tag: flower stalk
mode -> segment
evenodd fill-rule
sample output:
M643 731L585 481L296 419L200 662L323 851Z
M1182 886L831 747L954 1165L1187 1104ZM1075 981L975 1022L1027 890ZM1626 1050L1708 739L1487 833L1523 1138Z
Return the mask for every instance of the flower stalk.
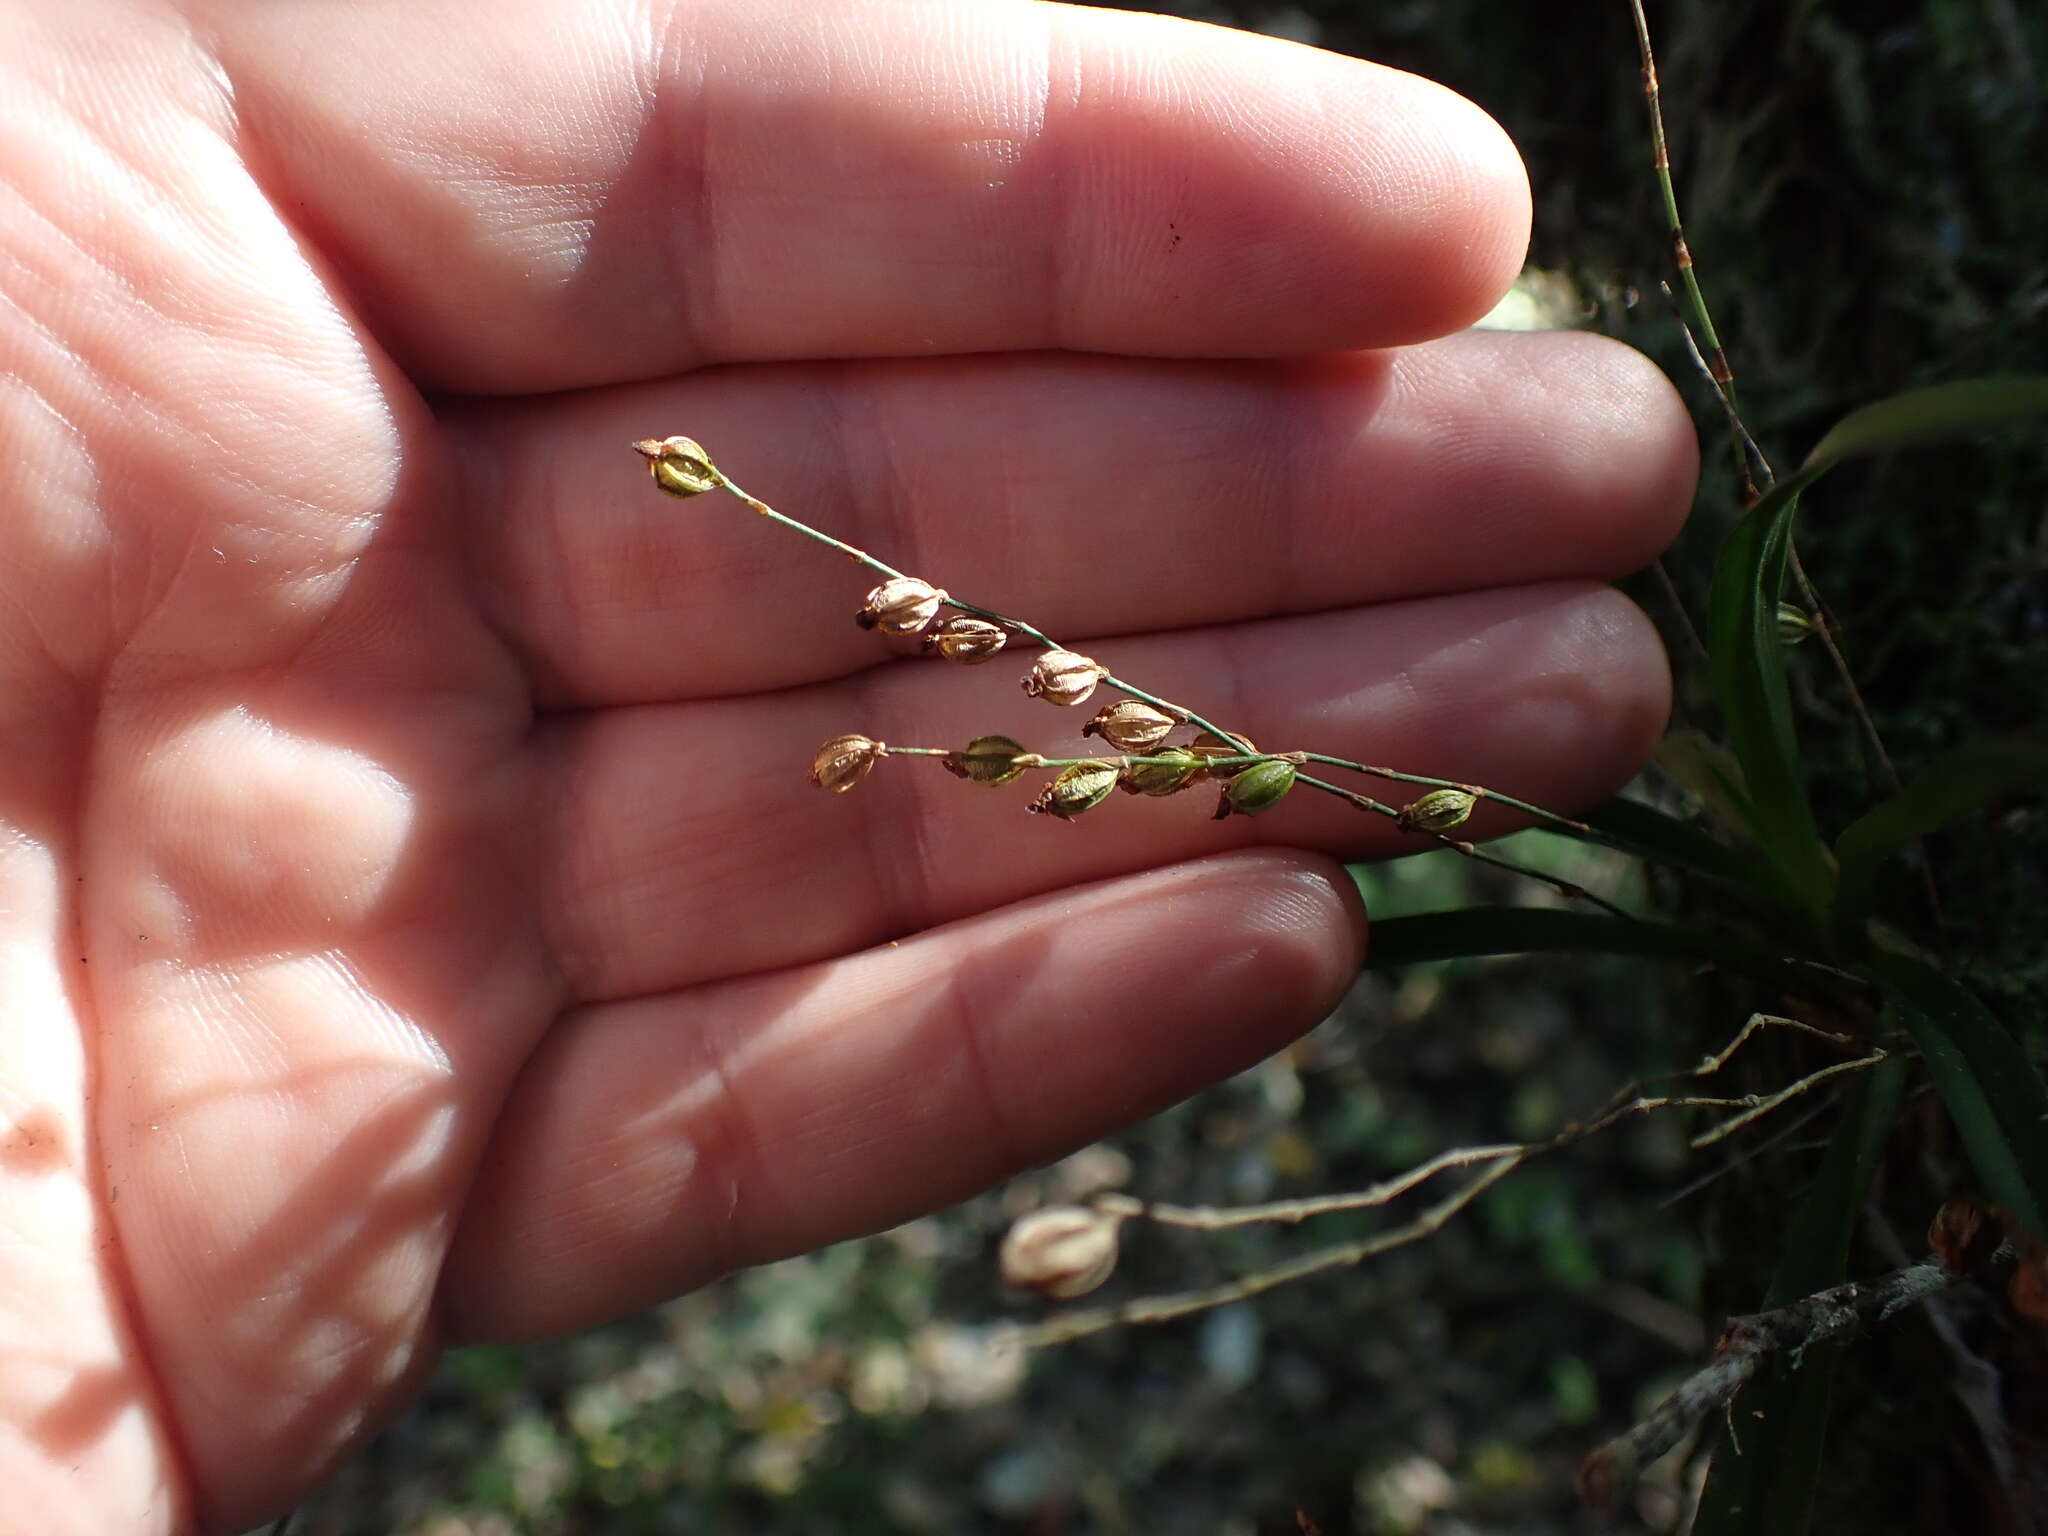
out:
M920 638L923 650L960 664L980 664L1019 640L1040 650L1021 684L1028 695L1059 706L1078 706L1104 687L1123 697L1098 711L1081 734L1098 736L1119 754L1096 757L1053 757L1025 750L1007 737L980 737L964 749L888 746L861 736L836 737L821 748L811 776L821 786L841 793L856 786L884 756L936 756L955 776L997 787L1027 770L1048 769L1056 773L1028 809L1068 820L1096 807L1115 789L1151 796L1169 796L1205 779L1224 785L1215 818L1266 813L1297 786L1329 795L1477 860L1550 885L1568 899L1583 899L1620 916L1630 915L1565 880L1478 851L1474 844L1448 835L1477 802L1488 800L1558 829L1591 836L1588 825L1490 788L1387 768L1324 753L1263 751L1194 710L1148 691L1086 655L1073 651L1031 622L965 599L771 507L726 476L693 439L676 436L634 443L662 491L683 498L723 489L761 517L851 559L878 578L856 617L862 627L901 637ZM1402 808L1299 770L1311 763L1430 792ZM1166 737L1182 726L1199 733L1187 744L1167 744Z

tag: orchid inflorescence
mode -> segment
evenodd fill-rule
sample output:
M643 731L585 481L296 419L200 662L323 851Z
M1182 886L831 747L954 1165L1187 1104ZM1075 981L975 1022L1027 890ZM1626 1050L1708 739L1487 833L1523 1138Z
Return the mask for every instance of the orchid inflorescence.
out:
M858 626L884 635L917 640L923 653L964 666L984 665L1018 643L1038 648L1019 684L1027 695L1060 707L1079 707L1105 688L1122 696L1098 709L1080 731L1112 750L1098 757L1058 757L1035 752L1008 736L983 734L959 748L892 745L858 732L836 736L819 747L810 771L813 784L839 794L855 788L887 757L932 757L956 777L989 787L1006 785L1030 770L1054 773L1026 809L1067 821L1093 810L1117 792L1156 797L1175 795L1207 781L1220 787L1214 818L1268 813L1300 785L1338 798L1487 862L1502 863L1447 835L1467 820L1480 799L1492 799L1552 826L1584 834L1584 825L1488 788L1386 769L1320 753L1261 751L1247 738L1117 676L1094 658L1069 650L1028 622L967 601L769 507L724 476L694 439L673 436L634 443L662 491L681 498L725 490L764 518L834 549L879 577L854 616ZM1426 789L1407 805L1394 806L1302 771L1310 763ZM1539 874L1574 897L1587 894Z

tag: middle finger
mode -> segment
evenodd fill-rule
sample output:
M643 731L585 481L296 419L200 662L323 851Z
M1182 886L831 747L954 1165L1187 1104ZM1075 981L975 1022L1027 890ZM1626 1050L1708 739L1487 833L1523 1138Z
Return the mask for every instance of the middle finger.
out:
M820 741L853 730L899 745L958 747L977 734L1004 733L1049 756L1104 755L1102 744L1077 738L1095 703L1065 710L1025 697L1014 682L1027 663L1003 657L979 669L908 659L842 681L759 698L598 711L559 719L543 734L555 807L540 894L557 966L582 1002L631 997L835 956L1053 889L1256 842L1280 842L1359 858L1426 846L1384 820L1302 787L1258 821L1211 822L1218 789L1201 784L1163 801L1118 795L1071 823L1023 813L1044 772L993 789L957 781L931 760L889 758L847 795L825 794L805 781ZM1663 653L1646 618L1612 589L1575 581L1426 599L1340 613L1109 641L1093 648L1106 666L1275 750L1306 748L1489 786L1565 812L1624 783L1656 741L1669 699ZM1318 771L1397 805L1421 791ZM1483 809L1458 835L1492 836L1512 823Z
M1686 509L1696 464L1692 430L1668 383L1638 354L1597 336L1473 333L1395 352L1242 363L1130 360L1062 354L727 368L530 404L470 404L452 414L463 462L474 466L470 541L501 630L526 656L544 707L580 707L726 696L835 678L875 664L884 654L847 621L874 577L834 553L765 523L722 494L679 503L655 490L627 443L679 431L697 438L738 482L780 509L971 600L1038 623L1064 640L1297 613L1553 578L1608 579L1644 565L1671 538Z

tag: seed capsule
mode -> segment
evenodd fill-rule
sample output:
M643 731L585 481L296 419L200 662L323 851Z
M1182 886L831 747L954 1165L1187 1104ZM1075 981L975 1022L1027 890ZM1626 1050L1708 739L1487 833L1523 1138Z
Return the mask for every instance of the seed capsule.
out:
M941 760L944 767L956 776L983 785L998 786L1011 781L1024 771L1024 766L1015 760L1026 754L1024 747L1013 739L998 734L975 738L961 751L950 754Z
M1180 722L1153 706L1136 699L1126 698L1102 708L1082 730L1082 736L1097 735L1121 752L1144 754L1164 739Z
M1000 1270L1004 1284L1055 1299L1070 1299L1094 1290L1110 1277L1118 1258L1119 1218L1081 1206L1059 1206L1039 1210L1019 1219L1006 1234L1000 1250Z
M659 440L649 439L631 445L648 460L652 476L659 488L675 497L691 497L712 490L723 484L723 479L700 445L688 437L675 436Z
M1248 738L1234 735L1226 736L1203 729L1191 745L1192 752L1205 759L1240 756L1256 753L1257 749ZM1233 764L1208 769L1209 776L1221 780L1227 780L1243 772L1247 765Z
M863 780L886 753L885 744L860 734L844 734L827 741L816 753L810 779L818 787L837 793L845 793Z
M1125 792L1157 797L1169 796L1185 788L1202 774L1202 759L1186 747L1176 745L1160 748L1148 755L1155 758L1172 759L1171 763L1166 762L1132 763L1123 770L1119 785Z
M2007 1237L2007 1223L2004 1211L1969 1200L1954 1200L1941 1205L1929 1225L1927 1244L1950 1272L1961 1274L1974 1274L1988 1265Z
M1477 798L1467 791L1451 788L1439 788L1425 794L1401 810L1396 823L1403 831L1444 832L1461 824L1470 816Z
M1009 633L996 623L965 615L953 615L926 636L923 648L935 651L945 659L967 665L980 664L994 657L1005 645Z
M1789 647L1800 643L1810 637L1815 628L1814 620L1807 610L1795 603L1788 600L1779 601L1776 614L1776 626L1780 642Z
M1115 789L1120 773L1116 764L1099 761L1088 761L1069 766L1054 779L1027 809L1033 814L1050 814L1061 819L1072 819L1099 804Z
M1224 789L1214 819L1224 819L1232 814L1259 815L1269 810L1288 794L1295 782L1296 770L1293 764L1277 759L1269 759L1249 765L1231 779Z
M936 616L947 595L944 591L914 577L896 577L884 582L870 591L856 620L860 627L894 635L914 635L923 631Z
M1056 705L1071 706L1084 702L1091 694L1106 671L1090 658L1061 649L1042 652L1021 684L1027 695L1043 698Z

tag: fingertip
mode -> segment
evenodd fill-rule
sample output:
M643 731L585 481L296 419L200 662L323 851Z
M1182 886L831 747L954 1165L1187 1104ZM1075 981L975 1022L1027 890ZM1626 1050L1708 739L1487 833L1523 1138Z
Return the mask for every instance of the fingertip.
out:
M1668 723L1673 696L1669 660L1656 626L1633 600L1609 585L1590 585L1563 600L1556 611L1554 647L1548 666L1532 670L1528 694L1553 739L1546 751L1559 762L1577 758L1587 783L1603 795L1623 786L1652 754Z
M1327 1016L1346 995L1366 957L1367 917L1358 887L1340 862L1324 856L1295 850L1263 849L1219 856L1208 863L1244 863L1241 894L1247 907L1263 909L1263 923L1252 929L1261 950L1257 981L1264 1006L1277 1016L1288 1016L1312 1024Z
M1593 352L1592 365L1586 371L1588 409L1604 419L1618 451L1608 457L1627 477L1616 496L1628 511L1628 526L1636 536L1634 570L1650 563L1676 538L1691 510L1700 472L1700 441L1691 413L1671 378L1647 356L1617 339L1590 333L1575 333L1575 339Z
M1399 343L1421 341L1462 329L1486 315L1509 289L1526 261L1533 214L1530 184L1521 154L1504 128L1480 106L1442 85L1409 75L1403 85L1412 99L1398 119L1413 156L1415 194L1424 204L1409 223L1410 249L1389 253L1395 261L1407 263L1417 275L1417 292Z

